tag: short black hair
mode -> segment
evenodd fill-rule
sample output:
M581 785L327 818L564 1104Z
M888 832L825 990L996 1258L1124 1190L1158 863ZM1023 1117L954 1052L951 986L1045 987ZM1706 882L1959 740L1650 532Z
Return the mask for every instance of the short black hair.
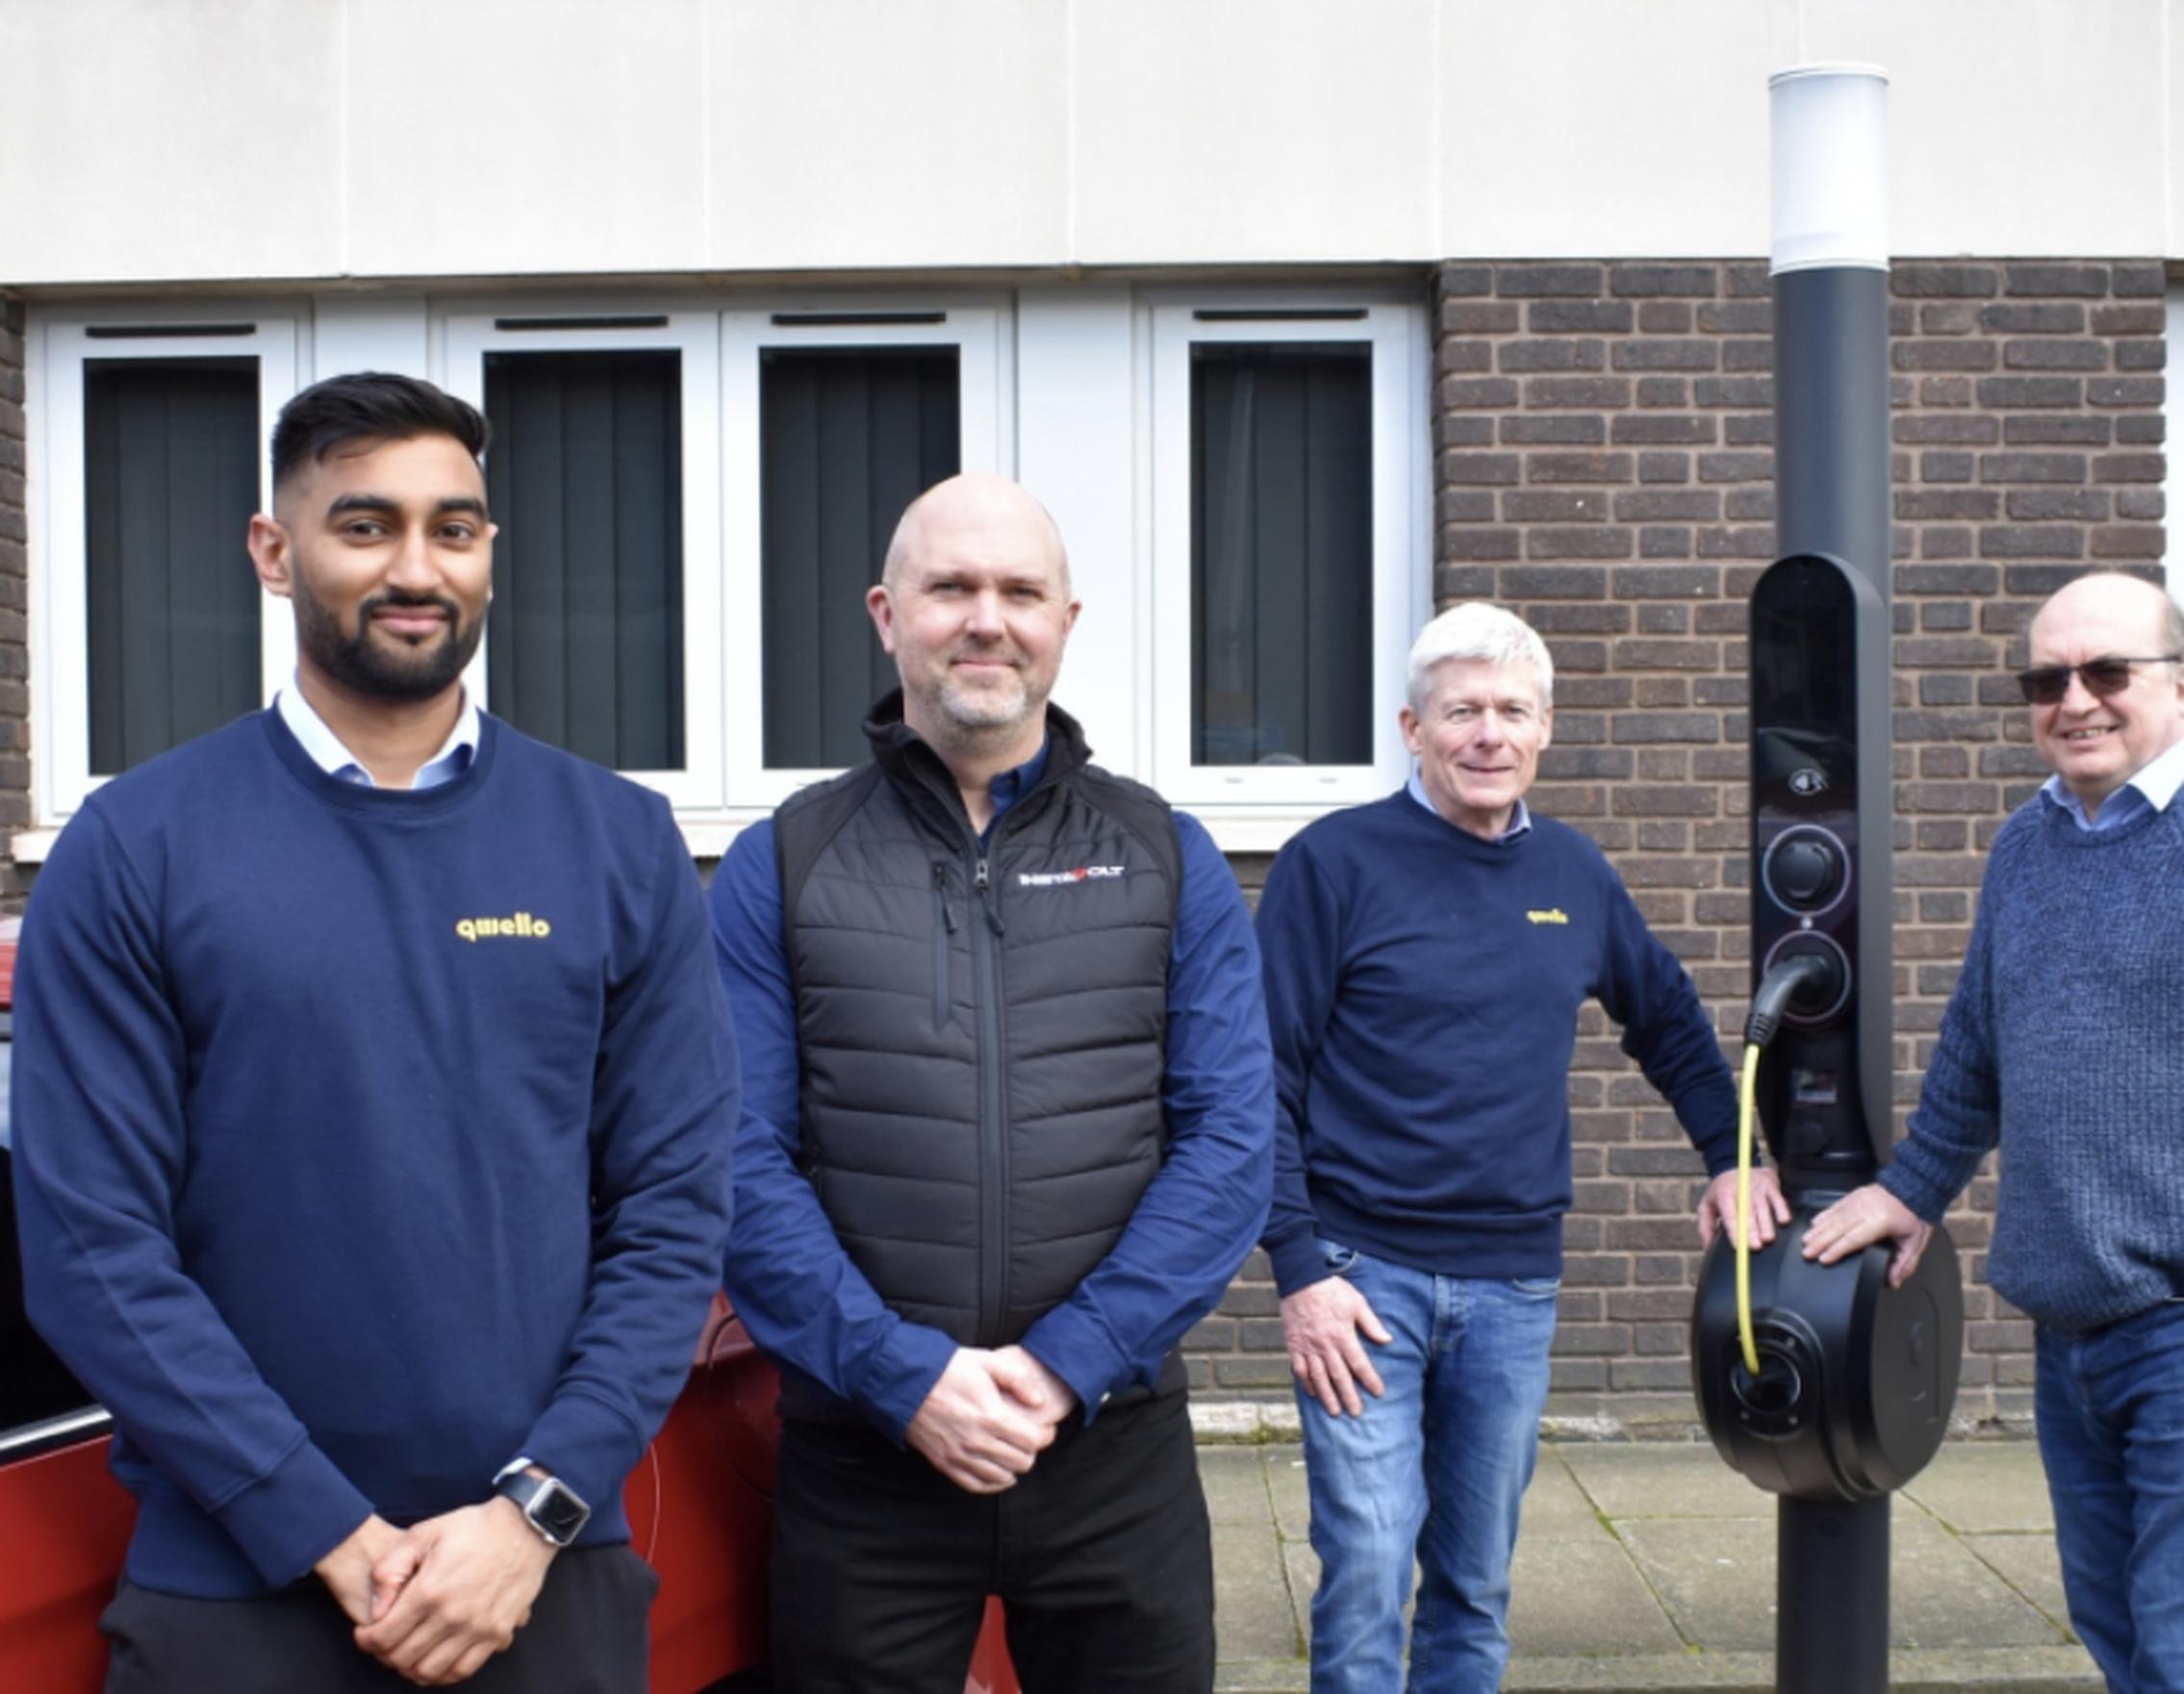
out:
M490 424L477 409L430 383L404 375L368 371L327 378L298 392L282 408L271 438L271 471L276 492L306 465L322 462L331 450L347 442L366 440L405 441L427 435L444 435L462 443L474 460L482 457L490 438Z

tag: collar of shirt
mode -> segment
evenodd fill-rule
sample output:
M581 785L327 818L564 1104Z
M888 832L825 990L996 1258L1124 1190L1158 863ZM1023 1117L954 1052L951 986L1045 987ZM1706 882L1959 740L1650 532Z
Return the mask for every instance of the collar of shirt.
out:
M1508 843L1527 832L1533 827L1528 809L1520 797L1514 804L1510 827L1494 840L1497 845ZM1419 772L1414 766L1407 783L1407 792L1422 807L1439 817L1438 811L1427 795Z
M2184 782L2184 741L2179 741L2151 761L2104 799L2096 817L2089 822L2079 797L2056 775L2051 775L2039 791L2044 800L2065 812L2081 831L2101 832L2123 825L2148 810L2166 811Z
M305 699L298 681L292 675L291 684L279 691L274 703L286 726L316 764L331 777L365 787L377 787L370 774ZM411 786L413 792L434 788L452 780L468 770L480 740L480 714L465 689L455 726L437 753L418 771Z
M1049 752L1049 742L1043 739L1039 749L1032 758L1021 766L996 775L991 781L989 795L992 807L992 817L980 839L987 841L1006 811L1033 788L1043 774Z

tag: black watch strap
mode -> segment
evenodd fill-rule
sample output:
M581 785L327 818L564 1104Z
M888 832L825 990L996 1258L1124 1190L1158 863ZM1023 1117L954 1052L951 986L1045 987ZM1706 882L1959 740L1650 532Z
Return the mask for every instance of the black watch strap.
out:
M495 1492L511 1501L540 1536L558 1548L571 1545L589 1521L592 1508L571 1489L555 1477L539 1478L519 1470L495 1482Z

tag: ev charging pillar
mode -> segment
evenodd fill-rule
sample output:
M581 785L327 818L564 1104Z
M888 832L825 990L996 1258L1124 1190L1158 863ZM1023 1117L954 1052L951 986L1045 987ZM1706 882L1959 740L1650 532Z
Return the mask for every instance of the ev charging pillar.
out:
M1779 1498L1776 1684L1779 1694L1886 1694L1890 1495L1930 1460L1944 1432L1962 1358L1962 1297L1954 1250L1940 1230L1902 1289L1887 1286L1888 1250L1876 1248L1829 1268L1804 1261L1799 1245L1814 1215L1876 1174L1890 1147L1893 1113L1891 534L1884 74L1868 66L1811 65L1772 78L1776 519L1780 556L1755 585L1749 613L1754 999L1796 983L1758 1071L1758 1114L1794 1216L1788 1229L1750 1261L1751 1309L1758 1373L1744 1365L1730 1244L1718 1240L1703 1270L1690 1338L1695 1384L1707 1429L1725 1460Z

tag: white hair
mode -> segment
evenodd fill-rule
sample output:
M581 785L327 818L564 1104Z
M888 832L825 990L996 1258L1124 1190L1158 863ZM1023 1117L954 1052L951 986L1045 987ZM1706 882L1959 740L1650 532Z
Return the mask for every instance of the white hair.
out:
M1534 667L1541 706L1552 705L1553 664L1545 644L1534 629L1514 614L1483 602L1465 602L1438 615L1425 625L1409 655L1408 696L1412 712L1423 715L1432 694L1435 669L1448 661L1474 661L1502 665L1523 662Z

